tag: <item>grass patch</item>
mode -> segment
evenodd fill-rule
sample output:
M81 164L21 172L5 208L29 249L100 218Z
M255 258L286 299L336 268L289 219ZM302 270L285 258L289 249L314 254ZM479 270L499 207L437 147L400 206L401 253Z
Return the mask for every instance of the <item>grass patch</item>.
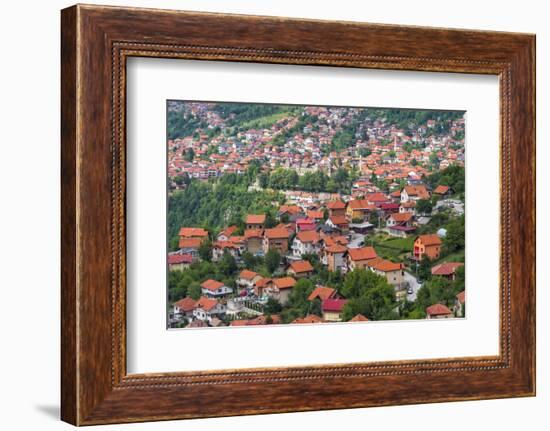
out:
M289 111L283 111L272 114L264 116L251 120L242 123L240 126L243 130L252 129L264 129L270 127L278 121L290 115L292 113Z

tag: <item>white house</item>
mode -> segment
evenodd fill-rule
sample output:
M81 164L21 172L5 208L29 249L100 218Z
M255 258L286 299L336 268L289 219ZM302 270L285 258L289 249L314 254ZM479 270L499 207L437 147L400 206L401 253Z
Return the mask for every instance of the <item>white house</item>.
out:
M222 283L212 279L209 279L204 282L201 285L202 294L208 297L213 298L222 297L233 292L233 289L227 286Z
M239 276L236 281L237 285L244 288L250 289L254 289L255 283L259 280L263 277L257 273L253 271L247 270L245 269L240 272Z
M299 231L296 235L292 244L292 251L294 256L299 257L305 254L318 254L320 251L320 236L318 232L314 231Z
M201 297L197 302L196 307L193 312L193 318L203 321L211 322L212 318L215 317L221 318L226 312L226 306L220 303L216 300L211 298Z

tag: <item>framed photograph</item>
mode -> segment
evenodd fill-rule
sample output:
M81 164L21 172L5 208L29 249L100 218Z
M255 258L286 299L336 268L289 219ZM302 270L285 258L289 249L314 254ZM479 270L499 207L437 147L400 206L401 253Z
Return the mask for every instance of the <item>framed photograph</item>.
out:
M535 35L126 8L76 5L62 11L61 45L62 51L62 419L76 425L84 425L528 396L535 395Z

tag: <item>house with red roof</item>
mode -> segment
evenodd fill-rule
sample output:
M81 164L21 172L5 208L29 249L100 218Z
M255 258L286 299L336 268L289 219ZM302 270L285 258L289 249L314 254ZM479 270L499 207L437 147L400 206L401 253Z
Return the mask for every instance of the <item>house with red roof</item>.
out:
M297 205L280 205L279 209L277 214L279 218L288 218L289 221L296 221L298 218L303 217L304 213L302 208Z
M382 204L385 203L389 202L389 200L386 195L380 192L376 192L374 193L370 193L364 198L368 201L367 202L378 207Z
M330 298L323 301L321 305L322 315L323 319L328 322L340 322L342 319L341 315L344 307L348 301L345 299L338 299Z
M409 185L405 186L401 192L401 202L407 202L411 200L416 201L420 199L429 199L430 197L429 193L425 186L425 185L420 184L418 185Z
M383 276L387 279L388 283L396 287L400 287L404 285L404 265L401 263L395 263L389 260L377 257L376 259L373 259L367 262L367 267L372 271L381 276Z
M256 282L264 277L255 272L250 270L245 269L240 272L236 282L237 285L242 288L246 288L250 290L254 288Z
M203 241L203 238L190 238L180 237L178 246L179 248L179 253L184 254L188 254L192 256L195 261L198 257L198 251Z
M437 234L424 234L416 237L414 242L413 249L413 259L420 261L426 257L432 260L438 259L440 255L441 250L442 242Z
M180 239L183 238L192 238L207 239L208 237L208 232L202 228L182 227L181 229L180 227L179 235Z
M212 279L209 279L200 284L201 290L203 295L210 298L218 298L233 293L233 289L227 286L222 283Z
M307 217L316 221L317 222L321 222L324 218L324 216L323 211L319 210L308 210L306 213Z
M230 237L230 240L226 241L216 241L212 246L212 262L218 262L222 259L225 252L227 252L236 259L240 254L240 248L238 244L231 240L236 237Z
M265 291L265 294L280 302L284 306L288 301L290 294L296 283L296 280L292 277L273 278L271 284Z
M348 232L349 228L349 223L347 219L344 215L340 216L339 216L334 215L329 217L326 223L329 226L340 231L340 232L344 233Z
M349 248L347 251L347 263L349 270L365 269L369 261L373 259L377 258L377 253L373 247L367 246L369 247L353 248Z
M236 225L232 225L221 231L216 238L219 241L228 241L231 236L239 229Z
M338 243L334 243L325 247L324 252L322 259L322 262L328 266L328 271L346 271L347 267L346 260L347 247Z
M287 273L298 279L308 277L313 274L314 269L310 262L306 260L300 260L298 261L294 261L290 263Z
M321 238L319 233L315 231L301 231L296 234L291 247L294 256L299 257L305 254L319 254L321 247Z
M441 197L446 197L451 195L453 191L452 190L449 186L443 185L439 185L433 190L433 194L434 194Z
M320 285L315 287L315 288L308 297L308 301L312 301L318 299L322 302L323 301L327 299L332 299L337 297L337 293L336 289L330 287L322 286L321 287Z
M426 319L441 319L452 318L453 314L451 310L443 304L436 303L426 308Z
M315 231L317 224L314 219L306 218L300 218L296 220L296 232L307 231Z
M193 256L190 254L173 253L168 255L168 265L170 271L177 270L183 270L189 267L193 260Z
M392 236L401 237L405 237L409 234L413 233L417 229L413 224L414 215L410 212L404 212L402 213L395 213L390 215L386 221L387 232Z
M263 229L248 229L244 231L245 246L247 251L254 255L263 254Z
M263 243L263 250L265 254L271 249L277 250L281 255L285 255L288 250L289 244L289 231L285 228L274 228L270 229L266 229L264 232Z
M246 216L245 225L246 223L246 229L263 229L265 224L266 216L265 214L261 214L257 215L250 214Z
M445 262L440 264L436 265L431 268L431 274L434 276L439 276L447 278L451 280L455 280L456 276L456 272L458 268L464 266L464 263L458 262Z
M173 310L174 314L179 315L185 317L189 319L193 317L193 312L196 307L197 301L189 297L184 297L186 298L181 299L173 304Z
M201 297L197 302L195 308L193 312L193 317L198 320L207 322L211 322L213 317L223 318L226 312L226 306L215 299L206 297Z
M346 205L343 201L339 200L333 200L329 202L328 202L326 206L329 212L329 217L338 216L345 216L346 206Z
M293 321L290 323L295 324L310 324L323 323L326 321L325 320L318 316L313 314L310 314L302 318L297 318Z
M376 206L370 203L365 199L354 199L349 201L346 209L346 215L349 220L359 220L363 221L371 212L376 210Z

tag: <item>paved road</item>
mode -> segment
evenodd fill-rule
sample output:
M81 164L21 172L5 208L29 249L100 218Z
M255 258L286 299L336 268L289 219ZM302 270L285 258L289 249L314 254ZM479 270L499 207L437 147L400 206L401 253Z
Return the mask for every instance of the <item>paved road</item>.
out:
M414 275L406 271L405 271L404 275L404 279L408 282L413 291L413 293L407 295L407 299L412 302L416 300L417 291L422 285L418 283Z

